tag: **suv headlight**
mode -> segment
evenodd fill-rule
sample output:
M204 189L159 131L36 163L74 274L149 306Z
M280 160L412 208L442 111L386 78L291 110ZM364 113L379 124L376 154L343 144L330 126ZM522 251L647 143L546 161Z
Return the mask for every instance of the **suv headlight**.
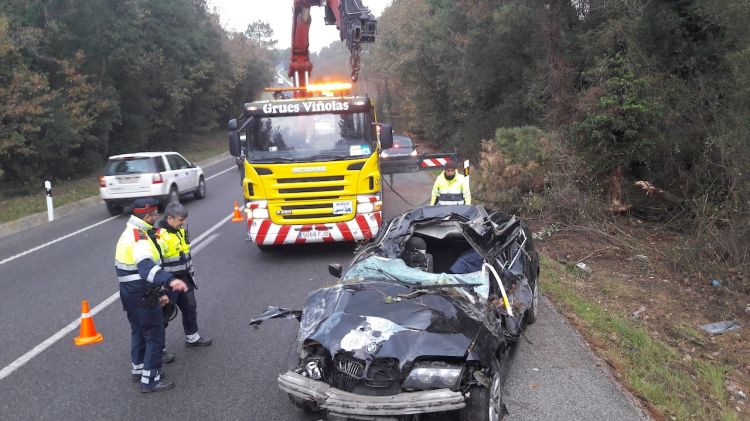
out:
M451 388L457 384L462 372L463 366L453 365L447 363L435 361L436 362L420 362L415 364L403 384L403 389L419 390L423 390L439 388Z

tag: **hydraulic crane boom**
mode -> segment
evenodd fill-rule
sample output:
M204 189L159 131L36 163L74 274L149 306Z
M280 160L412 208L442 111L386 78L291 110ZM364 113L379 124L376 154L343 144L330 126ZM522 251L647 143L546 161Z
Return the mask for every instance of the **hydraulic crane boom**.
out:
M294 81L295 87L304 87L308 85L313 66L309 59L309 32L311 20L310 11L311 6L325 6L325 23L329 25L335 24L339 31L341 40L346 42L347 46L351 53L350 60L352 82L357 82L360 65L360 59L361 43L374 42L376 33L377 23L375 18L360 0L294 0L293 14L291 62L289 68L289 75Z

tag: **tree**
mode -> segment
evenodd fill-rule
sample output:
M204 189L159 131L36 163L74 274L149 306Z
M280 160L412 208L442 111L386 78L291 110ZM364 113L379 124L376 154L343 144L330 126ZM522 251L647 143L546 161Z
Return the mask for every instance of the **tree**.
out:
M273 49L277 43L277 40L273 39L273 30L270 23L259 20L248 25L245 34L247 37L261 47L267 49Z

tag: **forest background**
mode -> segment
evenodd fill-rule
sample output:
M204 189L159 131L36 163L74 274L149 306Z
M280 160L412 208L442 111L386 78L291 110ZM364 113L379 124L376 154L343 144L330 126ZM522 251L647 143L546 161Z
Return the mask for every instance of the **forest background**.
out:
M750 34L747 29L750 7L745 0L633 0L612 2L604 0L398 0L380 16L378 41L363 54L363 87L377 101L381 120L390 120L399 130L442 149L454 149L477 164L475 185L483 201L512 211L546 213L565 224L608 214L598 207L607 202L612 213L628 213L665 224L687 235L674 261L683 269L706 268L738 292L750 289L745 271L750 265ZM244 33L227 32L203 0L67 0L1 0L0 7L0 190L5 197L36 191L41 179L66 180L99 171L107 155L145 149L171 149L195 135L222 128L241 106L274 82L274 73L290 52L276 47L271 27L261 22L251 22ZM313 57L316 75L348 77L347 54L342 43L334 43Z
M480 203L524 215L544 239L544 290L586 334L588 340L659 419L735 419L746 414L746 400L750 347L739 333L714 339L695 330L699 324L724 319L750 320L750 129L750 4L745 0L395 0L380 16L377 42L365 48L359 86L376 100L379 118L433 150L455 150L473 163L472 190ZM290 57L288 46L277 46L270 25L251 19L245 32L226 31L204 0L0 0L0 205L39 190L42 180L88 184L109 155L142 150L177 150L204 137L214 139L247 100L256 99ZM336 42L313 56L314 76L347 79L349 51ZM596 257L603 270L591 276L559 269L554 260L570 268ZM566 241L555 242L565 234L576 233Z

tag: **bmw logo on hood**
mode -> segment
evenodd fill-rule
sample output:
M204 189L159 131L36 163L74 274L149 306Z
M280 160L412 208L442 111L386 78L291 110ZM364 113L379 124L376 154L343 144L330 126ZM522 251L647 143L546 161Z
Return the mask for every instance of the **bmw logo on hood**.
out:
M369 342L366 347L366 351L371 354L374 354L377 350L378 346L376 342Z

